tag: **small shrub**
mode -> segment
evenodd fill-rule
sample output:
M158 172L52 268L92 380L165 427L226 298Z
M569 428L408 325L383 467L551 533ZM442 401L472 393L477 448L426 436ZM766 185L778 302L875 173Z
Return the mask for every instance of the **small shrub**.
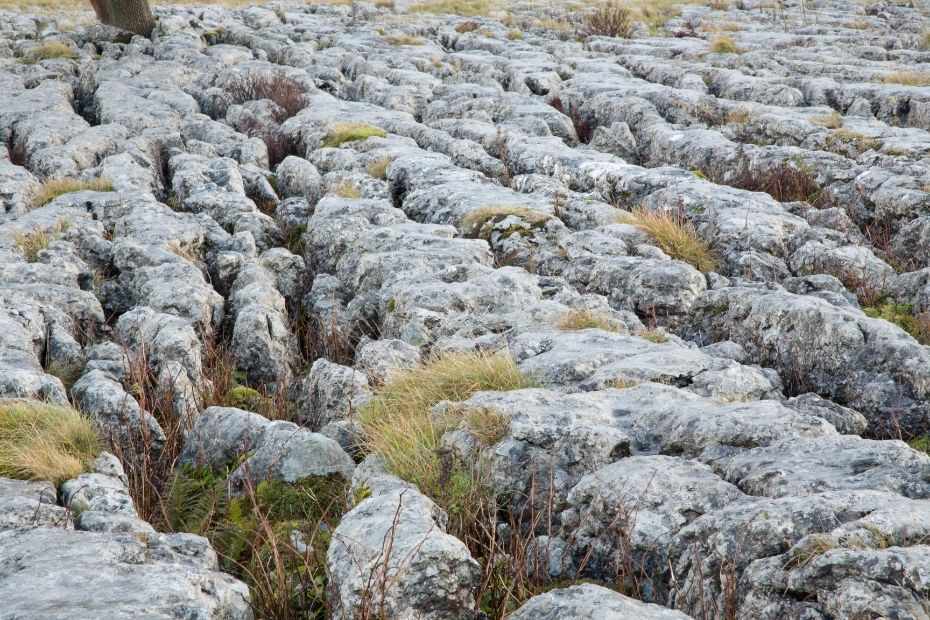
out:
M54 59L73 59L77 58L77 54L71 47L64 43L56 41L48 41L41 44L31 50L24 57L24 62L31 63L36 63L43 60Z
M329 130L324 139L321 146L328 148L333 148L338 147L345 143L366 139L370 137L386 137L386 132L382 129L371 125L360 123L338 123Z
M485 16L489 14L492 5L490 0L432 0L430 1L411 5L407 10L412 13L421 13L444 14L467 16Z
M0 476L32 480L48 480L57 484L74 477L87 470L102 448L100 440L90 420L72 408L25 400L0 401Z
M350 199L357 199L361 198L361 191L355 184L349 181L342 181L333 188L333 193L340 197Z
M898 71L882 76L882 82L888 84L896 84L912 86L930 86L930 73L913 71Z
M519 206L512 206L502 205L483 207L468 212L461 220L460 227L466 236L486 239L490 237L493 226L504 219L511 216L519 218L534 227L542 227L553 217L542 212Z
M113 191L112 183L107 179L100 178L91 180L84 180L67 178L63 179L50 180L43 183L33 197L32 204L33 208L41 207L64 194L82 191L89 191L108 192Z
M926 312L915 314L910 304L900 304L886 301L877 305L863 307L863 311L867 316L886 320L900 327L922 344L930 346L930 313Z
M507 36L508 40L522 40L524 36L522 31L516 29L512 29L508 31Z
M763 168L753 168L747 159L742 159L735 168L735 173L729 178L722 178L718 175L711 175L714 182L750 191L766 193L781 202L805 201L819 208L828 206L827 198L811 169L802 161L783 161L773 165L768 165Z
M810 122L819 126L831 129L837 129L843 126L843 118L838 112L834 111L825 115L818 115L810 118Z
M671 257L688 263L703 272L713 271L717 264L709 245L701 239L693 225L687 218L681 209L674 211L652 211L638 207L631 212L623 214L620 219L621 223L628 223L638 227L654 239L658 247Z
M387 168L393 160L391 157L383 157L368 163L367 170L368 174L374 178L383 180L387 178Z
M611 332L623 332L623 326L617 321L603 314L597 313L590 310L571 310L562 316L558 323L558 328L563 330L570 331L588 329L599 329Z
M711 40L710 45L710 50L712 53L729 54L735 54L743 52L736 44L732 38L726 35L718 35Z
M583 36L602 36L624 38L631 38L635 31L635 22L633 13L631 9L618 2L609 2L586 16L582 32Z
M929 28L922 31L918 43L918 48L925 51L930 49L930 28Z
M394 46L412 46L421 45L425 42L422 38L410 35L391 35L383 37L383 40L387 43Z
M225 89L229 94L233 103L239 104L262 99L269 99L283 109L288 117L296 115L305 105L305 91L304 87L291 78L280 72L273 73L251 73L235 77L225 84Z

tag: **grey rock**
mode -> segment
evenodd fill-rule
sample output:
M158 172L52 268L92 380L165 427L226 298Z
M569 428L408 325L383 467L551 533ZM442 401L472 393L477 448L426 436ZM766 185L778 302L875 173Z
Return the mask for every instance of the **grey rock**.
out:
M580 620L596 617L608 620L624 620L630 618L636 618L644 620L685 620L690 617L680 612L667 609L658 605L644 603L606 588L592 584L583 584L555 590L531 598L509 617L515 620Z

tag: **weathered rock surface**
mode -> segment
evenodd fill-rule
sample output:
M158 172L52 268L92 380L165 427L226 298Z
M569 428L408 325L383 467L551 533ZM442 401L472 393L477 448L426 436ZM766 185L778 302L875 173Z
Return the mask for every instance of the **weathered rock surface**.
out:
M560 588L528 600L512 617L922 618L927 615L930 404L930 82L923 6L841 1L677 5L657 19L634 12L630 39L583 32L586 11L513 0L486 16L406 15L407 6L302 4L285 1L259 6L159 7L152 37L126 38L112 28L68 25L61 17L0 10L0 397L32 398L80 407L124 461L104 456L87 472L61 486L0 480L0 565L17 566L0 577L0 617L249 617L245 585L219 573L214 552L197 536L159 533L137 517L125 474L180 447L179 463L227 472L235 493L251 482L329 477L352 482L356 504L328 534L329 601L337 618L362 616L374 581L391 618L471 617L484 562L446 531L446 516L435 501L360 453L365 431L359 413L383 384L440 354L481 351L510 355L533 389L475 393L461 403L441 402L430 414L491 410L502 427L490 439L464 424L436 438L442 451L487 473L500 501L499 540L522 536L540 587L583 577L622 587L639 601L591 584ZM703 262L630 220L630 211L666 214L713 255ZM37 201L48 181L66 181L78 189ZM48 41L63 44L66 57L42 58Z

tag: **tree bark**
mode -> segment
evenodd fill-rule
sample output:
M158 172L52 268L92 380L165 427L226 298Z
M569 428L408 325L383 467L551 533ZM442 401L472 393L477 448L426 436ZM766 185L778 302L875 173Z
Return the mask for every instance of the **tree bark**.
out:
M102 23L148 37L154 27L154 19L148 4L147 0L89 0L98 19Z

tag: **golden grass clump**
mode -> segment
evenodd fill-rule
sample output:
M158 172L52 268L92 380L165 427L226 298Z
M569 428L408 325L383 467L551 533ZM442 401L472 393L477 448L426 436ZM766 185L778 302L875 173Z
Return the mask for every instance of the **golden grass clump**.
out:
M48 480L57 484L74 477L87 470L101 450L101 443L90 420L72 408L25 400L0 400L0 476L31 480Z
M498 205L481 207L468 212L461 220L460 225L464 233L471 237L486 238L490 236L490 231L489 227L506 218L512 216L522 219L534 227L541 227L553 217L551 215L522 206L512 205Z
M930 86L930 73L914 71L898 71L882 76L882 82L888 84L896 84L912 86Z
M330 128L323 141L321 146L331 148L338 147L345 143L362 140L372 137L385 137L386 133L383 129L370 125L362 123L337 123Z
M100 178L89 180L83 180L70 178L50 180L43 183L33 197L32 204L33 208L41 207L62 195L69 193L83 191L93 191L106 192L113 191L112 183L107 179Z
M21 251L28 262L37 262L39 253L48 247L51 242L61 236L70 226L70 222L64 219L59 219L51 229L38 229L23 233L16 233L14 240L16 247Z
M507 34L507 40L522 40L524 36L522 31L515 29L510 29Z
M744 107L739 107L729 111L726 116L726 122L729 124L743 125L748 123L752 118L750 110Z
M411 46L422 45L425 41L420 37L405 34L403 35L389 35L383 37L384 41L393 46Z
M472 32L479 29L480 25L474 21L469 20L461 22L454 27L455 31L461 34L464 33Z
M361 198L361 192L355 184L349 181L342 181L332 189L333 193L340 197L350 199L357 199Z
M641 229L654 239L658 247L671 257L689 263L701 272L713 271L717 265L716 259L707 243L699 237L694 226L681 212L663 211L653 211L637 207L632 212L623 214L620 219L621 223L631 224Z
M383 157L368 163L367 170L368 174L374 178L383 180L387 178L387 171L388 167L393 160L391 157Z
M56 59L73 59L77 58L76 52L69 46L63 42L55 41L47 41L30 50L24 57L24 62L31 63L35 63L43 60Z
M623 331L623 327L619 322L604 314L585 309L580 310L572 310L564 314L560 319L557 325L558 329L569 331L588 329L600 329L606 331L618 333Z
M360 410L359 419L365 431L367 451L383 456L390 470L400 477L414 483L425 493L435 498L442 496L443 467L437 451L444 433L459 426L464 415L466 424L487 440L497 436L504 422L492 414L469 414L458 407L452 407L449 415L438 418L430 414L432 406L442 401L463 401L480 391L508 391L534 386L533 382L521 373L512 358L505 354L469 352L447 354L436 358L421 366L397 374L377 392L375 398Z
M710 50L712 53L731 54L741 53L742 51L736 44L732 38L726 35L718 35L711 40L710 45Z
M640 331L636 335L639 337L651 342L658 344L662 344L668 341L669 339L666 333L662 329L649 329Z
M413 13L447 14L465 16L485 16L489 14L493 5L490 0L429 0L429 1L411 5L408 9L408 12Z
M837 111L833 111L828 114L815 116L810 118L810 122L816 125L830 129L837 129L843 126L843 117Z

